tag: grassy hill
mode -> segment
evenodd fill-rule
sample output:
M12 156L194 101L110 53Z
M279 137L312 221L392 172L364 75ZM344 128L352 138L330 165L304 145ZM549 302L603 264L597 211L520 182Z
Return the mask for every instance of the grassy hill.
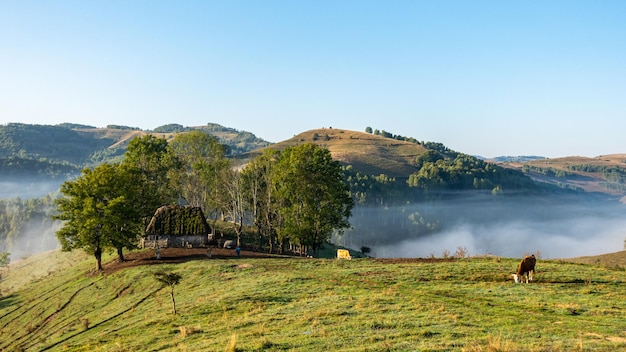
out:
M171 140L176 133L194 130L200 130L215 136L230 148L232 155L267 146L269 142L259 139L250 132L240 131L215 124L209 124L202 126L185 127L178 125L171 128L154 128L158 131L146 131L131 127L111 125L104 128L66 123L54 126L46 125L35 125L16 123L11 123L4 125L0 125L0 159L18 156L24 158L38 160L43 158L57 163L64 162L79 166L83 166L113 159L122 155L130 140L147 134L151 134Z
M536 281L530 284L514 284L510 277L519 259L486 258L399 260L360 259L350 261L296 258L228 258L187 261L182 263L141 266L94 276L87 273L93 265L93 258L73 257L75 264L56 271L47 260L71 254L54 252L50 258L33 258L31 265L14 266L5 276L4 285L16 276L28 276L30 266L51 268L50 273L11 293L5 292L0 301L0 351L134 351L143 350L176 351L310 351L315 350L368 351L612 351L626 349L626 331L624 289L626 273L622 267L577 264L564 261L538 261ZM174 316L168 288L161 287L151 273L163 268L183 276L174 290L178 314Z
M568 157L534 160L522 162L509 162L504 164L522 171L536 181L557 185L561 187L581 190L590 193L606 194L618 198L626 197L626 154L601 155L595 158L581 157Z
M273 144L269 147L279 150L302 143L313 143L328 149L334 159L345 165L351 165L357 170L364 174L371 175L385 174L391 177L407 177L412 173L418 171L415 165L415 158L427 150L420 144L388 138L378 135L362 132L340 129L322 128L324 129L315 129L303 132L287 140ZM248 160L260 154L262 150L255 150L240 156L244 161Z

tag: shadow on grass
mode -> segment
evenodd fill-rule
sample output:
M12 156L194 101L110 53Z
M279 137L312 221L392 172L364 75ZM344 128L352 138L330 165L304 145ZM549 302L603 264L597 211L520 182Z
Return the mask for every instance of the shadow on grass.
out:
M55 342L50 345L43 348L39 351L45 351L49 350L78 336L87 331L109 322L122 316L128 312L133 310L157 292L162 289L160 288L149 293L134 304L128 308L124 310L89 327L81 331L75 333Z
M3 297L0 296L0 309L2 309L12 305L16 303L17 299L17 297L13 294L11 294L11 295Z

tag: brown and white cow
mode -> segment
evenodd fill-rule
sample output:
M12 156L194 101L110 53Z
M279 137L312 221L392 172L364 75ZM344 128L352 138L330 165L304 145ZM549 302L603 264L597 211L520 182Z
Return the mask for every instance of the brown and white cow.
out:
M532 256L527 256L522 259L518 267L516 274L512 274L513 277L516 283L521 283L524 276L526 276L526 284L533 280L533 276L536 262L536 259L534 255L530 255Z

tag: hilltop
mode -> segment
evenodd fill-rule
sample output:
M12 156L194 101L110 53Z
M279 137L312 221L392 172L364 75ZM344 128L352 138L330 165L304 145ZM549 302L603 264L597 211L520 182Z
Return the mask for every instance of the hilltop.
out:
M369 133L333 128L322 128L302 132L287 140L272 144L270 148L281 150L294 145L305 143L312 143L328 149L334 159L345 165L352 165L355 170L367 175L377 175L384 174L391 177L406 178L412 173L419 170L415 164L416 157L429 150L421 144L389 138ZM262 153L262 148L240 155L238 159L246 161Z

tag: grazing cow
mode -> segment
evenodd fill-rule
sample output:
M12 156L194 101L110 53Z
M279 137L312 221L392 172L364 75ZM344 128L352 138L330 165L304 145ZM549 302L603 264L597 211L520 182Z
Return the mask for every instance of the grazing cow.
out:
M535 255L530 255L532 256L527 256L522 259L518 267L516 274L512 274L513 277L516 283L521 283L524 276L526 276L526 284L533 280L533 276L535 268L536 260Z

